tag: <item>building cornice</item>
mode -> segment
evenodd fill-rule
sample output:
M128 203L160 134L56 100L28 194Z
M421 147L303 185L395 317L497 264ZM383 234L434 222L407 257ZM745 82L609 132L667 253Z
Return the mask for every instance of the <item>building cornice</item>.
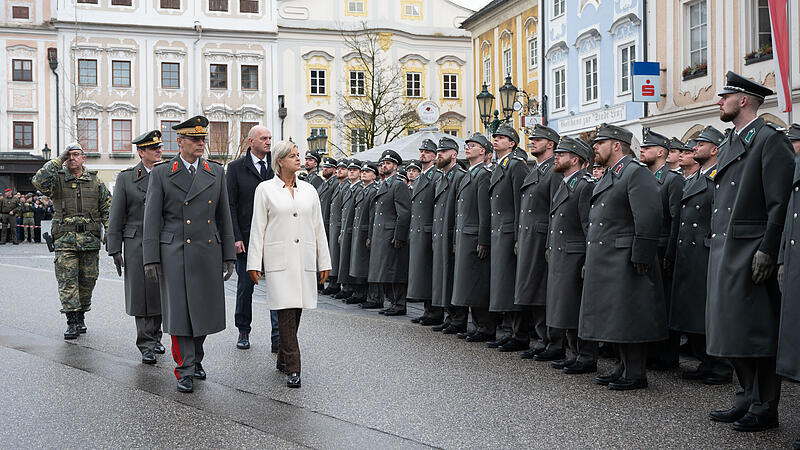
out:
M379 27L369 27L368 30L375 33L392 33L396 37L401 37L411 39L430 38L439 41L462 41L471 42L472 38L469 34L459 35L448 35L442 34L444 28L429 28L430 33L413 33L403 30L383 26ZM331 22L314 22L317 27L312 28L310 23L308 27L289 26L279 23L278 30L278 34L284 33L298 33L304 36L313 35L341 36L341 30L325 27Z
M53 21L54 31L78 31L82 33L93 32L103 32L116 35L124 34L129 35L143 35L152 36L154 32L159 32L165 35L170 35L197 38L198 34L192 27L179 28L174 26L117 24L90 22L81 22ZM251 38L267 40L277 40L277 31L246 30L228 29L202 28L202 38L206 40L216 38L225 38L233 36L237 38Z

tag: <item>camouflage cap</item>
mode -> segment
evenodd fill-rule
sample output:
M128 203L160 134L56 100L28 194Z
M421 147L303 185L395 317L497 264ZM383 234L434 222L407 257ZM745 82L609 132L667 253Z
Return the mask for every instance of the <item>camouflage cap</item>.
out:
M554 153L564 153L568 152L576 155L586 161L590 160L592 153L592 149L583 140L569 137L562 137Z
M706 126L697 137L693 138L697 141L709 142L717 146L721 144L725 137L723 133L712 126Z
M540 124L536 124L533 133L530 137L530 139L537 138L544 138L549 140L557 144L559 143L560 136L556 131L551 128L545 126Z
M514 145L519 145L520 140L519 136L516 130L511 126L505 124L498 127L496 131L493 133L492 137L497 136L505 136L512 140L516 144Z
M485 136L480 133L475 133L467 139L464 143L474 142L483 147L487 152L493 152L493 147L491 143Z
M419 149L419 150L423 150L432 152L436 152L437 150L437 146L435 142L433 140L429 139L424 139L421 143Z
M594 142L612 139L626 143L630 145L632 141L633 135L631 132L619 126L604 123L599 126Z
M791 141L795 141L800 140L800 124L794 123L788 128L787 133L787 135Z
M659 146L667 149L671 149L671 140L665 136L660 134L653 131L649 128L644 128L642 132L643 133L641 147ZM682 143L680 147L682 148Z

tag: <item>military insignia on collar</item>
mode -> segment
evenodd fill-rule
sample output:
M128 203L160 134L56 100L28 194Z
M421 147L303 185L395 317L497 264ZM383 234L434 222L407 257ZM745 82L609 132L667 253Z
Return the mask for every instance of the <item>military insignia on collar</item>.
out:
M577 177L573 177L571 181L570 182L570 186L569 184L570 189L574 188L574 186L578 179Z
M618 176L624 164L621 162L615 167L614 172Z
M172 167L171 172L176 172L178 169L178 161L174 161Z
M508 157L507 155L502 162L502 166L505 168L507 165L510 159L509 155Z
M657 171L655 175L658 180L660 180L663 174L663 167Z
M756 132L756 131L754 128L749 131L744 139L746 143L749 143L752 138Z
M138 170L138 177L141 177L142 175L142 170L140 167Z
M76 189L77 188L77 184L76 183L72 183L71 186L72 189Z
M206 160L203 161L205 169L210 172L211 170Z
M717 172L717 170L715 169L709 174L709 178L711 178L713 180Z

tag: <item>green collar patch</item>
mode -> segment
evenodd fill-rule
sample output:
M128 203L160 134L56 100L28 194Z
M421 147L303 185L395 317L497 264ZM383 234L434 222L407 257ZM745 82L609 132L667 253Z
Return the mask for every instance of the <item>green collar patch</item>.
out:
M750 144L750 141L755 134L756 132L755 128L751 128L745 137L744 139L746 143Z
M578 177L574 175L570 182L570 186L569 184L570 189L574 188L574 186L576 183L578 179Z

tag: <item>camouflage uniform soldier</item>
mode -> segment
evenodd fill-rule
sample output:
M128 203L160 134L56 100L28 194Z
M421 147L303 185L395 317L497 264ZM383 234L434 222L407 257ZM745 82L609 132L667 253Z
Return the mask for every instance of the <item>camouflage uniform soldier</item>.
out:
M0 200L0 244L5 244L8 240L8 236L10 233L13 245L18 245L18 242L16 230L16 219L19 212L19 204L14 197L11 189L7 188L5 191L5 197Z
M52 198L55 210L51 230L55 243L55 271L62 308L61 312L66 314L68 327L64 334L64 339L76 339L79 333L85 333L84 313L90 310L92 292L98 276L99 253L103 231L107 230L111 196L106 186L98 177L96 171L90 171L83 166L86 157L80 144L74 143L67 146L64 152L55 159L48 162L34 175L32 182L43 194Z
M34 217L34 210L32 194L28 194L25 199L26 200L20 204L20 215L22 216L23 236L23 241L32 242L34 233L34 228L35 224Z

